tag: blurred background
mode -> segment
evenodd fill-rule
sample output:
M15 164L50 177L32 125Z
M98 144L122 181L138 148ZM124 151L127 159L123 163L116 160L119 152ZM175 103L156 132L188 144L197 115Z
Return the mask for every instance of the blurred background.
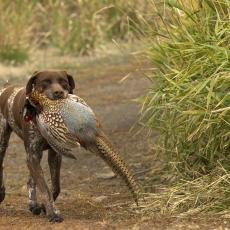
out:
M135 227L136 219L140 218L137 226L156 226L160 229L186 229L189 221L175 223L172 215L190 216L201 213L206 215L205 219L199 218L193 221L194 226L206 226L209 230L211 221L214 229L222 229L229 226L221 219L228 211L230 203L230 163L229 159L230 149L230 64L229 60L230 40L230 0L48 0L1 0L0 5L0 85L7 81L24 84L32 73L36 70L51 68L58 69L65 69L73 75L77 83L76 93L85 99L100 117L106 131L134 172L135 176L142 186L147 203L142 204L138 210L124 203L123 189L116 180L112 180L111 171L94 157L84 152L79 153L78 164L64 159L62 181L64 189L59 202L62 210L68 207L73 212L71 218L79 217L80 223L84 225L87 218L94 224L104 220L109 227L114 226L120 229L126 226ZM23 166L19 174L14 158L23 165L25 154L17 155L19 140L14 136L6 162L7 182L13 195L9 197L8 205L15 194L26 203L25 189L27 168ZM3 216L9 208L6 204L0 212ZM16 210L17 215L28 215L13 207L11 211ZM114 217L120 221L117 226L112 224ZM74 211L74 204L78 205L80 214ZM48 170L44 160L43 165L47 174ZM114 186L119 187L118 192L114 192ZM101 214L95 212L99 206ZM161 214L156 219L156 213ZM11 220L7 218L5 224ZM64 215L70 215L64 211Z
M84 57L89 56L100 57L112 55L121 54L121 51L127 55L131 49L139 50L139 45L135 44L145 30L146 23L152 21L152 16L150 8L153 6L150 1L144 0L125 1L121 0L116 1L110 0L70 0L66 1L56 0L50 0L46 1L38 0L21 0L11 1L5 0L0 2L0 35L0 62L9 66L17 66L24 65L31 70L35 68L56 68L58 64L56 59L59 57L65 59L69 57L69 61L59 60L63 63L69 65L73 62L73 57ZM30 62L31 68L27 67Z

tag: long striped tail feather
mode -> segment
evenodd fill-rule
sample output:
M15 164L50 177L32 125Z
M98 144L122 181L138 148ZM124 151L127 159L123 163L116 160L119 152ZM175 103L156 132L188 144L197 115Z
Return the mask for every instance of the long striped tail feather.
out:
M139 186L136 182L130 170L118 153L113 147L111 144L104 135L101 135L96 137L95 143L96 147L96 151L99 155L111 168L111 169L123 179L131 192L134 199L138 207L138 202L140 194L140 191ZM90 148L92 149L90 150L95 152L95 148Z

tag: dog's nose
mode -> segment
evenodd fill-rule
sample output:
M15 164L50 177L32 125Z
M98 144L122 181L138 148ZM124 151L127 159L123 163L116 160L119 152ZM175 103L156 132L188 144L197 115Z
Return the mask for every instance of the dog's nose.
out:
M62 91L55 91L53 94L54 99L60 99L64 98L64 92Z

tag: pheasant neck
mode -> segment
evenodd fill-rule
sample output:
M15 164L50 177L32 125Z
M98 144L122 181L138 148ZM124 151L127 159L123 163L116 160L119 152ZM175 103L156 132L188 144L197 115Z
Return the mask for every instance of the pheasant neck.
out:
M39 104L42 108L46 106L51 106L49 105L55 104L55 102L51 100L47 97L44 95L40 93L36 90L33 90L29 96L29 98L32 102L33 103L36 105L37 104Z

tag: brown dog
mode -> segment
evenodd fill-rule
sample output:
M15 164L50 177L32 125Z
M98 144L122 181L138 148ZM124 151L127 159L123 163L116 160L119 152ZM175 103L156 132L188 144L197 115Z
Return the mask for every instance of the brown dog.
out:
M42 209L45 211L50 221L56 222L60 222L64 219L58 215L54 205L54 203L60 192L60 178L61 156L52 149L41 135L37 128L35 120L33 118L35 110L26 99L26 95L30 93L34 87L49 98L53 100L64 98L66 98L69 93L72 94L75 87L74 79L64 71L54 71L50 70L46 71L35 72L29 80L25 88L13 86L9 86L0 90L0 203L5 199L5 189L3 181L3 160L10 136L11 132L13 131L23 140L27 155L27 164L30 174L28 182L29 202L29 209L34 214L40 214ZM48 161L50 169L52 184L52 194L50 191L45 181L40 163L43 151L48 149ZM36 192L36 185L37 185L42 194L44 205L40 205L37 203Z

